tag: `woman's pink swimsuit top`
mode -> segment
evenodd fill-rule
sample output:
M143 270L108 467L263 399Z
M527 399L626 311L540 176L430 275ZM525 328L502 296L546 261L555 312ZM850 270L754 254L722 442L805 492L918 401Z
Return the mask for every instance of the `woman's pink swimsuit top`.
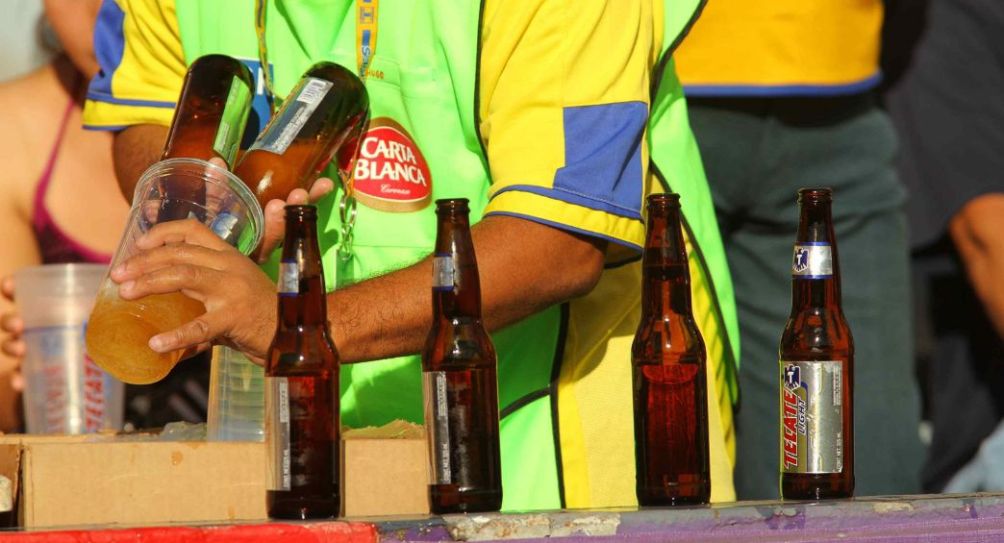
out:
M57 224L45 205L45 199L70 117L75 107L72 98L67 105L55 140L51 148L45 168L38 182L34 198L32 216L32 226L43 263L67 263L71 262L108 263L111 259L111 255L94 250L77 241Z

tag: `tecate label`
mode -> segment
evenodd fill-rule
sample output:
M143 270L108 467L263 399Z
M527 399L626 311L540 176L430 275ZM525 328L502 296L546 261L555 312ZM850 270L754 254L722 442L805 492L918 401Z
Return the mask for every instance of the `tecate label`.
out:
M829 243L806 242L795 244L794 249L792 267L792 275L797 278L812 279L821 279L831 277L833 273L832 256L832 249Z
M432 484L451 484L453 477L450 453L451 445L449 429L448 392L446 372L437 371L423 373L423 383L425 403L425 421L427 430L429 434L430 459L432 479Z
M106 396L114 380L97 366L85 351L84 339L86 324L82 326L55 326L29 329L24 332L24 338L31 360L24 371L31 395L24 399L33 407L26 412L29 426L35 431L47 433L72 433L95 432L105 428Z
M331 82L315 78L309 78L303 84L295 99L286 101L277 113L275 119L269 123L268 128L276 127L256 140L250 149L259 149L282 155L289 147L333 85Z
M267 489L275 491L289 491L291 487L290 411L288 379L284 377L265 377L266 395L266 443L268 452L267 465Z
M281 261L279 269L278 294L282 295L295 295L299 293L300 274L299 269L298 262L294 261Z
M781 394L781 425L781 466L784 473L811 474L837 473L843 470L842 429L842 399L843 377L842 364L838 361L780 361Z
M433 290L452 291L455 285L455 264L452 255L438 253L434 256L433 263Z

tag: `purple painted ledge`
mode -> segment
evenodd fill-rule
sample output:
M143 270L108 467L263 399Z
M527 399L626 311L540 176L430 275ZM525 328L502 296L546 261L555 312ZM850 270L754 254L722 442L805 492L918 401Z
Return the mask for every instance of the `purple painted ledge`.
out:
M957 543L1004 541L1004 494L942 495L873 497L815 503L803 502L742 502L717 506L634 510L600 510L515 514L459 515L408 521L377 522L381 542L402 543L470 541L542 542L546 539L570 543L639 543L708 541L713 542L821 542L838 541L900 543L920 541L941 541Z

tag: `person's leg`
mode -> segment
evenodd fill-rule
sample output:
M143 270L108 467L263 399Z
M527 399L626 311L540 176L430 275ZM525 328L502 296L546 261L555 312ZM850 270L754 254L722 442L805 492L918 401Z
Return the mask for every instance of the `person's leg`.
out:
M798 218L795 190L804 186L829 186L835 189L834 218L842 272L845 311L857 344L855 388L858 494L914 491L921 450L917 434L917 394L912 375L905 231L902 211L903 191L890 170L895 138L884 116L862 100L773 100L772 113L766 116L735 104L766 103L762 101L700 100L692 108L691 121L700 146L719 215L736 293L741 333L740 403L737 415L737 447L736 486L740 500L778 497L778 342L790 309L790 260Z
M785 154L776 156L776 181L789 184L791 193L799 186L831 186L834 191L833 215L841 271L843 308L855 343L854 394L856 496L914 493L919 490L919 471L924 451L919 439L919 393L913 370L913 344L905 210L905 190L895 176L892 161L895 150L895 135L887 116L867 99L846 99L828 100L789 100L779 114L779 129L783 135Z

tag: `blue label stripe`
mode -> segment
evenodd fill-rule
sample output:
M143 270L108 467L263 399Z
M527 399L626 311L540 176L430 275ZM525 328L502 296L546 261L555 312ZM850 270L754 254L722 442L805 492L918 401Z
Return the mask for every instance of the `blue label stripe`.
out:
M833 277L833 274L827 275L799 275L793 274L793 278L798 279L814 280L825 279L829 279Z
M795 246L829 246L832 244L829 242L820 242L806 241L804 242L796 242Z

